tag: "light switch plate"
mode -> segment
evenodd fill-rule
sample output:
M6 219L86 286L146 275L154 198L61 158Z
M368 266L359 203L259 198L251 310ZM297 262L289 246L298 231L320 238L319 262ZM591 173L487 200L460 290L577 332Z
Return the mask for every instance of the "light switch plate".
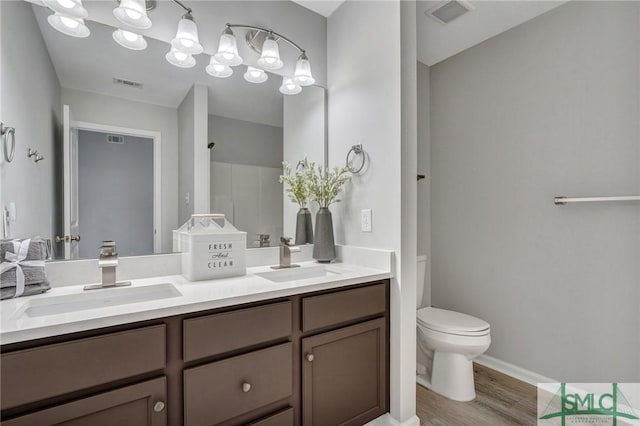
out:
M362 210L361 211L361 231L364 232L372 232L372 210L370 209L364 209Z

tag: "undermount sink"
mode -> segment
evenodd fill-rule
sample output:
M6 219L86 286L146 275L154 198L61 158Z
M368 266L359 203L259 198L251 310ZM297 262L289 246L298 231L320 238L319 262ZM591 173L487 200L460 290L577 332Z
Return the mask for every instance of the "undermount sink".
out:
M12 317L16 319L22 317L38 317L96 309L164 299L183 296L174 285L169 283L144 286L121 288L112 288L61 296L54 296L30 300Z
M256 273L256 275L276 283L277 282L295 281L302 280L339 275L348 271L343 268L339 268L334 266L324 265L319 266L286 268L260 273Z

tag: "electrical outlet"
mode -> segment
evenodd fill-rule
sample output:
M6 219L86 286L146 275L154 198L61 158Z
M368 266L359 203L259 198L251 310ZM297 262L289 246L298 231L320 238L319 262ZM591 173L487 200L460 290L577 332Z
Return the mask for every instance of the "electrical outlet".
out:
M362 210L361 211L361 231L364 232L372 232L372 210L370 209L364 209Z
M185 204L189 205L190 203L190 192L186 192L185 199Z

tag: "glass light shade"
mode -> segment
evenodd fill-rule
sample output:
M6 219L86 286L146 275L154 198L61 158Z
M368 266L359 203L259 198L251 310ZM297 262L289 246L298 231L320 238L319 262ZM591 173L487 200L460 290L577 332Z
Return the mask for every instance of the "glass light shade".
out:
M223 33L220 38L218 50L214 57L219 63L230 66L234 66L242 64L243 60L238 54L236 38L231 30L228 27Z
M315 80L312 75L311 70L311 66L309 61L305 54L301 55L296 64L295 72L294 74L293 81L301 86L309 86L315 83Z
M44 5L48 7L56 13L62 15L76 18L83 19L88 17L88 13L86 9L82 6L82 0L43 0Z
M147 43L143 36L132 32L120 29L113 32L113 39L120 45L128 49L135 50L143 50L147 48Z
M283 77L282 84L279 90L282 94L287 95L294 95L298 94L302 91L302 87L294 82L291 77Z
M175 66L182 68L191 68L196 65L196 61L191 54L185 53L172 48L165 56L168 62Z
M261 57L257 61L258 65L266 69L275 70L279 69L283 67L283 62L280 58L279 51L279 47L274 37L270 35L266 39L263 44Z
M175 37L171 42L172 47L185 53L194 54L199 54L203 52L203 47L199 42L197 26L193 20L183 17L179 22L177 32Z
M244 75L245 80L252 83L262 83L264 82L269 78L265 71L256 67L248 66L246 71Z
M147 15L146 4L145 0L121 0L119 6L113 10L113 14L118 21L130 27L138 29L147 29L152 26L152 22Z
M220 78L227 78L233 74L233 70L227 65L221 64L211 55L210 64L206 68L206 72L212 76Z
M56 13L55 14L48 16L48 21L51 26L60 32L69 36L80 38L84 38L90 36L90 30L85 24L83 19L70 17Z

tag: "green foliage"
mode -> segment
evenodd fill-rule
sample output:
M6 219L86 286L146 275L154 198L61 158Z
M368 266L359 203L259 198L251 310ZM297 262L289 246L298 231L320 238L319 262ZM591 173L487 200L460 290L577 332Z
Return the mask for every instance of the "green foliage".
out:
M330 169L311 163L308 171L308 175L311 199L319 204L320 207L329 207L330 204L341 201L337 198L343 187L343 185L352 178L347 165L341 168L337 167Z
M297 204L302 208L306 206L308 202L310 194L310 191L308 175L310 167L311 167L307 158L306 158L300 162L294 171L287 162L283 162L283 173L280 177L279 182L287 185L286 191L291 201Z

